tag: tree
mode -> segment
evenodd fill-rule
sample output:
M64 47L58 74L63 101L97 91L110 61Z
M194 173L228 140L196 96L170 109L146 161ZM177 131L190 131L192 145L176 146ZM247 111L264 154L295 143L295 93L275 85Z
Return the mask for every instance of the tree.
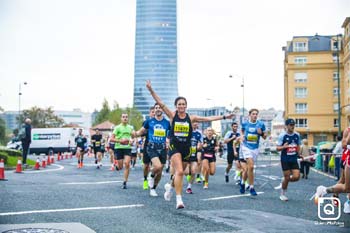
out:
M5 121L1 118L0 119L0 144L4 144L6 140L6 125Z
M107 120L108 120L110 112L111 112L108 101L105 98L102 105L102 108L97 115L95 120L94 125L101 123Z
M135 108L131 108L128 107L124 109L118 108L114 109L109 115L109 119L108 120L114 124L117 125L121 123L121 117L122 113L127 113L129 117L129 124L133 126L134 126L135 130L137 130L140 128L141 128L143 120L142 114Z
M47 128L60 127L64 124L64 120L56 115L55 116L54 112L51 107L50 107L46 109L42 109L38 107L35 106L28 110L24 110L17 120L19 120L19 122L23 123L25 118L30 118L32 121L32 127L35 128Z

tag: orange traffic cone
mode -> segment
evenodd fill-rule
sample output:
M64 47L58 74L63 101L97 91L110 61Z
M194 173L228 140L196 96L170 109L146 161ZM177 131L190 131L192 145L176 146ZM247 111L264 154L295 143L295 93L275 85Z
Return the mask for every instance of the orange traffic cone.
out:
M37 158L36 163L34 167L35 170L39 170L40 169L40 165L39 162L40 164L39 158Z
M57 161L60 161L61 160L60 156L61 158L60 153L59 151L57 154Z
M42 161L42 167L45 168L46 166L46 161L45 157Z
M5 177L4 166L4 159L1 159L0 162L0 181L6 181Z
M54 156L52 156L51 159L51 164L55 163L54 162Z
M65 159L68 159L68 155L69 154L65 153Z
M47 160L47 164L48 166L51 165L51 161L50 154L48 154Z
M16 171L14 172L18 173L22 173L22 161L20 157L18 157L18 163L17 161Z

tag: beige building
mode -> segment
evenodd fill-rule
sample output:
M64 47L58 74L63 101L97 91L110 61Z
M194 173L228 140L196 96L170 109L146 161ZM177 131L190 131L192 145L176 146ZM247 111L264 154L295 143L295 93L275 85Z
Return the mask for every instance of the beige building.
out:
M349 82L350 78L349 67L349 51L350 47L349 42L350 37L349 30L349 17L343 22L344 34L332 35L296 36L283 47L285 54L284 66L285 118L293 118L296 122L296 130L300 133L302 138L307 138L310 145L315 145L321 141L335 141L336 137L343 129L349 125L350 105L350 87ZM341 127L338 124L340 117Z
M344 22L342 26L343 29L344 27L343 49L343 53L344 75L344 88L345 86L344 93L344 105L342 113L347 120L346 125L343 127L349 127L350 117L350 65L350 17L347 17Z

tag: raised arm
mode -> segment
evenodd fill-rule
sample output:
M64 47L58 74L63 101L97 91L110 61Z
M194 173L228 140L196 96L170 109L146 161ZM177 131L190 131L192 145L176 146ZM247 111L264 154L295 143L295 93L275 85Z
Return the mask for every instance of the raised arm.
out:
M194 122L203 122L214 121L219 120L232 119L235 114L231 113L226 115L221 115L205 117L195 115L191 115L191 121Z
M164 112L169 118L169 119L173 119L174 115L174 113L165 105L161 99L155 92L152 87L150 79L146 81L146 86L153 98L156 102L162 108Z

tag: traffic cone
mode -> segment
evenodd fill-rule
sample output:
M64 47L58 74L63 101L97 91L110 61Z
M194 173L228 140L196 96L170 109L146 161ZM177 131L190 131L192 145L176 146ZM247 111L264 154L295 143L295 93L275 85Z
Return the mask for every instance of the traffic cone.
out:
M17 161L16 171L14 172L18 173L22 173L22 161L20 157L18 157L18 163Z
M46 161L45 157L42 161L42 167L45 168L46 166Z
M52 156L51 159L51 164L55 163L54 162L54 156Z
M5 177L4 166L4 159L1 159L0 162L0 181L6 181Z
M57 155L57 161L60 161L61 160L60 156L60 152L58 152Z
M37 158L36 163L34 167L35 170L39 170L40 169L40 165L39 162L40 164L39 158Z
M50 154L48 154L47 160L47 164L48 166L51 165L51 161Z
M65 153L65 159L68 159L68 155L69 154Z

